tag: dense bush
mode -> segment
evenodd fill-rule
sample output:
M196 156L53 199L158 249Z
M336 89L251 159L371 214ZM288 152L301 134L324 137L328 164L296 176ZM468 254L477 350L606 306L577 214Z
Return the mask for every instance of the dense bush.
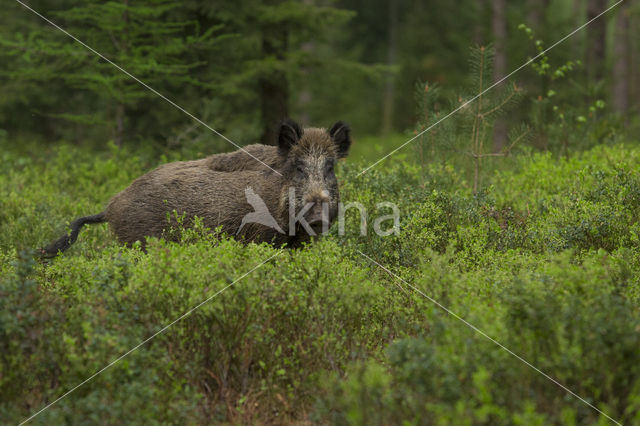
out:
M600 147L562 160L545 153L522 157L491 177L492 186L475 196L456 168L434 164L426 171L409 162L397 162L356 177L362 165L345 163L340 171L343 202L362 202L369 210L366 236L359 236L360 218L350 210L343 237L334 227L328 237L298 250L279 250L267 245L245 245L198 227L183 232L181 244L152 239L146 249L119 247L105 225L88 226L70 250L46 266L33 260L30 250L57 236L72 217L100 212L108 198L154 164L145 154L114 150L98 155L63 147L29 159L10 151L2 153L0 168L0 414L3 423L21 421L225 287L234 284L34 419L38 423L274 423L305 420L343 424L591 424L607 419L410 288L414 286L624 424L640 424L640 175L640 156L633 146ZM401 212L400 232L383 238L374 234L372 224L380 201L396 202ZM406 281L398 281L358 253L368 254Z

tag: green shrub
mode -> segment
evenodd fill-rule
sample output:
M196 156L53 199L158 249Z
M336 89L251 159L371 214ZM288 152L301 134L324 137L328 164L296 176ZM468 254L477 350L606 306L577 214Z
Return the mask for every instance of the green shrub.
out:
M640 176L640 156L632 146L600 147L560 160L547 153L520 157L493 175L489 186L475 196L461 173L448 163L428 165L427 170L407 162L395 162L357 177L362 165L346 163L339 169L343 202L359 202L368 209L367 236L360 235L360 219L354 210L346 215L344 236L334 227L328 236L298 250L278 250L268 245L242 244L196 224L193 229L177 230L179 243L150 239L146 254L138 247L120 247L104 224L84 228L76 245L47 265L33 261L31 251L59 235L74 217L101 211L109 197L156 164L146 154L115 150L97 154L64 147L27 158L9 150L2 154L0 166L0 419L19 423L221 290L225 290L36 417L36 423L193 423L279 423L312 421L334 424L588 424L605 421L604 417L416 292L411 284L624 424L640 424L640 372L637 354L640 346ZM389 212L376 206L379 202L396 202L400 212L400 232L382 238L373 231L375 217ZM360 250L406 280L399 281L360 255ZM252 268L274 255L273 259L243 277Z
M572 264L571 256L563 255L553 262L541 262L534 268L515 273L507 280L492 282L484 270L463 274L446 262L447 267L437 266L439 279L446 282L447 298L431 284L434 273L419 274L414 281L425 293L445 302L448 307L535 366L623 423L636 423L640 418L638 395L640 388L640 368L637 362L637 349L640 345L640 310L625 294L629 277L622 274L610 275L610 270L620 268L603 253L592 253L581 265ZM419 336L397 340L388 348L384 361L372 360L352 364L343 377L333 375L317 408L319 417L340 424L378 424L589 424L605 418L493 343L471 330L461 322L437 310L425 310L423 314L430 327ZM423 298L414 292L412 298Z

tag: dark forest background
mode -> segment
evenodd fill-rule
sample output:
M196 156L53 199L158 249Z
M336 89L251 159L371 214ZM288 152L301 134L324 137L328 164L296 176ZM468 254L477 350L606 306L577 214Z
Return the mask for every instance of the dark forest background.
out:
M416 102L416 84L429 82L440 87L441 99L455 99L468 81L471 46L487 46L495 51L493 79L503 76L614 3L604 0L439 0L421 1L403 0L203 1L133 0L111 1L65 0L32 0L29 5L167 97L240 144L271 141L273 125L288 115L307 125L326 126L338 119L350 122L356 135L410 134L423 111ZM161 150L206 145L208 150L229 150L227 143L16 2L8 2L0 18L0 73L3 79L0 100L0 142L11 144L34 140L48 144L61 141L98 148L112 140L118 145L151 146ZM551 121L559 108L571 109L573 105L598 105L572 114L576 125L595 113L608 119L606 127L624 128L632 124L640 103L640 38L639 4L627 1L545 55L550 70L567 71L561 76L528 66L513 77L526 95L509 115L536 127L534 120ZM499 119L493 134L495 150L503 148L512 120ZM532 140L541 148L547 147L539 125ZM561 87L554 87L557 78L563 80Z

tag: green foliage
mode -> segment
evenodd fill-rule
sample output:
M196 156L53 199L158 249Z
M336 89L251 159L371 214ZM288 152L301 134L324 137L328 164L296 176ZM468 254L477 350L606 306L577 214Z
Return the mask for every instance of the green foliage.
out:
M88 0L39 0L29 5L240 145L258 140L265 126L263 114L271 109L260 84L279 80L278 91L286 105L279 111L312 125L329 126L339 118L351 123L357 135L377 135L384 110L398 133L415 127L413 96L415 81L438 82L443 88L443 98L454 100L441 106L443 110L460 105L457 99L477 94L476 87L464 94L459 91L468 82L469 64L465 54L470 43L485 45L494 41L491 2L433 0L429 2L332 0L325 2L244 0L232 2L145 0L92 2ZM47 144L63 140L82 145L93 145L107 138L160 151L184 149L190 153L227 150L226 143L170 105L14 1L0 17L0 74L4 80L0 109L0 142L5 131L12 145L36 139ZM581 55L590 50L578 33L533 64L517 73L518 82L533 96L508 111L517 123L523 119L535 129L534 147L542 149L586 148L624 135L625 119L635 130L634 109L635 79L630 78L629 113L620 118L610 114L612 78L595 83L582 74ZM568 0L551 2L545 12L533 3L507 3L504 16L508 35L505 44L507 69L514 70L531 57L576 28L583 12ZM612 69L617 57L609 41L604 69ZM628 38L633 39L638 30L631 30ZM629 67L637 67L631 54Z
M519 126L512 124L507 144L498 151L486 147L492 145L494 129L498 118L513 109L520 102L523 90L515 83L494 86L493 77L493 48L482 46L471 49L469 58L470 70L468 86L462 89L455 99L449 100L443 99L439 86L419 83L415 86L419 120L413 134L419 135L415 145L418 152L418 158L424 169L425 165L441 157L448 158L456 154L464 154L471 159L471 165L474 194L478 193L480 189L482 163L489 157L502 157L509 155L514 146L529 134L529 129L524 125Z
M353 80L380 81L381 70L378 65L359 62L335 53L329 46L334 34L353 17L354 12L325 5L285 0L269 2L250 0L235 3L153 0L92 2L84 0L45 1L32 6L66 31L181 107L238 143L254 143L259 140L263 127L275 124L262 122L266 98L275 94L263 92L262 83L283 79L278 94L283 94L285 114L299 115L297 92L307 91L315 103L302 106L317 124L326 126L335 121L335 100L320 97L347 75ZM8 81L0 105L0 126L14 138L40 136L50 143L62 139L85 145L109 135L116 143L175 150L183 148L193 151L221 151L228 148L226 143L149 89L16 3L14 9L1 18L0 41L0 74ZM340 114L348 114L354 107L346 106Z
M542 259L517 270L508 271L520 261L514 254L501 256L504 267L495 267L489 272L478 269L460 276L456 266L441 262L434 256L425 271L413 279L423 291L442 301L445 296L434 294L431 269L438 269L437 279L446 280L447 306L540 369L618 420L630 423L638 422L637 394L639 383L635 352L640 342L638 304L623 293L631 276L612 274L610 268L625 257L619 252L614 263L596 252L578 266L565 254L552 261ZM368 422L375 424L561 424L594 423L603 417L494 344L443 313L438 311L423 313L431 327L420 336L397 340L389 347L385 364L372 360L359 364L354 363L343 378L337 378L325 387L326 396L318 407L321 416L329 416L338 423L359 424L352 418L376 412L376 417Z
M126 74L56 29L48 24L28 30L0 35L4 61L8 64L1 73L12 81L9 92L48 91L52 96L44 103L31 102L29 108L39 108L38 113L55 120L69 120L88 126L98 126L103 133L111 133L119 145L125 139L135 139L137 133L148 136L166 136L177 118L184 120L180 112L155 107L161 100L151 91ZM208 55L213 54L226 35L220 33L220 25L202 29L194 22L178 16L178 3L162 0L146 0L131 3L112 1L101 3L80 2L67 9L54 12L50 18L72 35L150 86L170 97L178 91L201 89L206 86L198 71L205 63L198 58L206 51ZM4 100L4 107L11 107L12 95ZM62 96L65 91L71 95Z
M534 46L537 59L530 64L540 80L540 90L531 100L531 110L530 119L537 137L537 147L561 152L566 155L570 149L585 149L614 137L617 128L607 120L602 83L591 88L574 76L582 66L582 62L574 57L554 66L547 53L543 40L537 38L535 32L524 24L519 24L518 29L523 31ZM586 97L587 102L576 103L576 97Z
M367 216L354 209L322 239L295 251L238 242L196 223L186 230L176 214L169 241L150 239L145 246L121 247L105 225L86 226L72 248L46 265L33 260L37 249L60 235L75 217L101 212L109 198L159 162L188 159L229 148L165 102L16 4L0 17L0 73L5 79L0 106L0 387L0 417L3 423L19 423L96 373L93 378L34 419L34 423L181 424L271 424L316 422L323 424L606 424L606 418L485 337L491 337L623 424L640 424L640 154L608 111L605 80L594 84L578 74L581 63L574 52L585 44L577 37L545 54L519 75L529 91L507 81L466 106L467 101L494 84L491 48L474 49L469 64L461 53L471 40L488 41L491 16L479 2L302 2L289 0L220 2L150 0L128 1L44 0L32 4L74 35L237 142L255 142L265 125L264 82L279 81L292 115L303 114L312 124L327 125L339 118L354 123L355 135L378 131L383 77L396 107L392 113L398 133L387 138L357 137L351 159L339 166L342 202L363 205ZM508 52L541 51L562 36L576 12L555 1L536 34L523 24L524 36L506 39ZM359 176L363 168L406 140L399 132L415 124L408 107L414 89L418 105L416 135L464 104L463 109L416 140L417 155L405 152ZM511 140L501 153L488 148L497 118L509 111ZM393 202L400 210L399 231L377 236L375 219L389 212L380 202ZM534 128L533 146L517 145L522 155L494 162L490 157L505 156L528 129L519 120ZM138 143L92 151L88 146L121 137ZM523 22L522 11L509 5L507 22ZM370 256L403 280L395 278L360 254ZM526 60L509 53L510 70ZM50 142L66 140L56 146L30 142L37 136Z
M33 261L28 248L37 248L63 231L60 226L74 217L100 211L109 197L154 164L145 153L114 149L101 155L64 147L32 157L5 151L1 167L0 271L0 417L14 423L24 419L210 297L207 302L37 417L39 424L74 422L79 418L111 423L268 423L303 421L342 424L591 424L604 418L412 289L420 290L624 424L640 421L640 370L636 359L640 340L640 175L640 157L633 146L598 147L570 158L557 158L549 153L517 158L510 168L493 173L489 186L477 196L455 167L436 163L423 167L400 161L356 177L363 165L346 162L339 171L344 202L361 202L368 210L367 237L359 235L360 219L355 209L346 215L344 236L334 227L329 236L302 249L280 251L268 245L244 245L197 225L181 231L177 243L150 239L146 252L117 245L105 225L87 226L71 249L46 266ZM372 231L375 217L389 213L376 207L380 201L394 201L401 210L400 232L382 238ZM398 281L357 253L363 251L407 281ZM275 254L274 258L244 277L252 268Z

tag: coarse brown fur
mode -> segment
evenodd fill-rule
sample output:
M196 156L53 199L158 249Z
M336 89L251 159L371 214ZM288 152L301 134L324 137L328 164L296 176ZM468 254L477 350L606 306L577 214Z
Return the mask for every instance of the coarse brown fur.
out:
M191 226L195 217L200 217L206 227L213 229L221 226L223 231L244 241L269 242L280 245L296 246L310 238L309 233L297 226L295 230L290 229L290 200L294 202L293 211L298 212L307 204L312 204L311 214L318 216L320 203L328 205L329 218L321 219L330 223L335 217L339 200L338 185L332 168L336 160L346 156L350 145L349 126L339 121L329 130L317 128L302 129L294 122L288 120L281 124L278 146L251 145L234 152L214 155L200 160L168 163L160 166L135 180L131 185L112 198L103 213L74 221L72 225L72 234L61 238L42 250L44 256L52 256L69 247L75 240L83 223L108 222L120 242L130 244L140 240L144 245L145 237L167 237L167 231L171 225L169 217L184 217L183 226ZM248 200L247 191L251 191L260 197L283 232L258 223L242 223L243 217L255 210ZM295 193L295 197L290 197L290 187Z

